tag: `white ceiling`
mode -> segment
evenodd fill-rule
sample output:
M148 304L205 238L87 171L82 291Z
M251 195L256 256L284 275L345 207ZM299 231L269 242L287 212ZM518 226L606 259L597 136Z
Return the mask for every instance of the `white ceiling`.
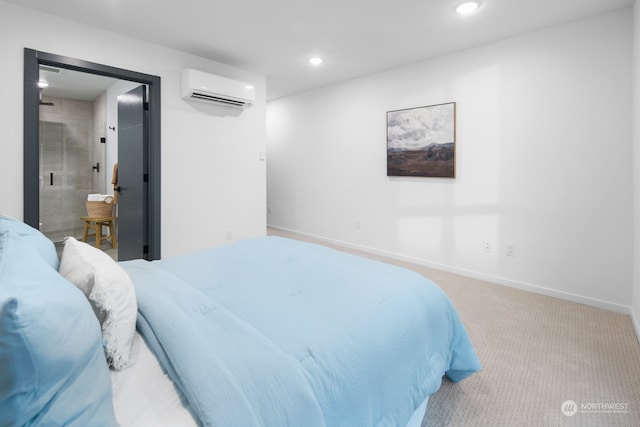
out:
M118 80L116 79L92 74L46 66L40 66L40 80L49 84L49 86L42 89L43 96L50 97L57 97L90 101L94 100Z
M446 53L471 47L523 33L631 5L634 0L481 0L481 7L475 15L464 17L455 14L453 8L464 0L193 0L168 1L146 0L53 0L8 0L15 3L194 54L264 75L267 79L268 100L412 63ZM309 66L307 59L316 55L324 57L325 62L317 68Z

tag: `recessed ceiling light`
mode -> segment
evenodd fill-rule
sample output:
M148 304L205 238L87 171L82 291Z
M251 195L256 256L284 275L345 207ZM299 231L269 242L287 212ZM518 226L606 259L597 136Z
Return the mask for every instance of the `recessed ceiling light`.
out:
M319 57L313 57L309 59L309 63L312 65L316 66L320 65L323 61L323 59Z
M455 10L459 14L463 15L467 15L473 13L478 9L480 5L478 2L474 1L469 1L471 2L465 2L457 6Z

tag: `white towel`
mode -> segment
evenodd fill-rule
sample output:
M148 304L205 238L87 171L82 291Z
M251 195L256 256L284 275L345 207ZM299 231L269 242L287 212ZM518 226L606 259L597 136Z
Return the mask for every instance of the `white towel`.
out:
M89 194L87 200L88 201L104 201L104 199L109 195L97 194Z

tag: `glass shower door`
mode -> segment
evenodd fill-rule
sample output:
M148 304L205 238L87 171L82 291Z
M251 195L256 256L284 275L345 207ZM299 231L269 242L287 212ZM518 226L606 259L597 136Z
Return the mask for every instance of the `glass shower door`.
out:
M55 242L61 240L64 236L62 232L63 228L62 220L65 216L63 206L63 172L64 166L63 132L64 123L41 120L39 124L40 144L40 228L42 232Z
M104 145L95 136L94 129L99 127L93 121L94 102L62 98L48 98L40 107L40 230L57 244L61 243L67 235L81 239L84 222L80 218L86 215L86 206L87 194L104 192Z

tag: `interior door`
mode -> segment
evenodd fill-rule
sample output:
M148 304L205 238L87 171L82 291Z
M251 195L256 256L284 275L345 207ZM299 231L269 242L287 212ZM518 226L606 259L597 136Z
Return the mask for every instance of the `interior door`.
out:
M142 85L124 94L118 96L118 167L117 176L118 206L118 261L142 258L148 259L148 181L147 160L148 116L147 87Z

